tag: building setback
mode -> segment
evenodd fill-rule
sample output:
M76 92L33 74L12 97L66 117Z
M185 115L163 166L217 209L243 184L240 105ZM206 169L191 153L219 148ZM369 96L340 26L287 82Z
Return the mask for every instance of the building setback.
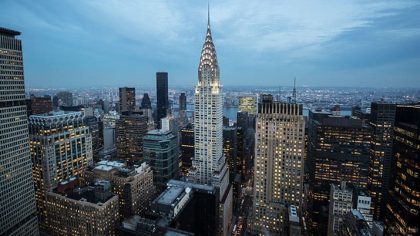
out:
M255 157L253 205L253 214L251 228L253 233L265 234L269 233L274 234L281 234L284 230L288 206L292 205L296 206L299 215L302 209L304 166L304 160L305 154L304 147L305 123L302 111L302 105L293 103L273 102L272 99L265 99L258 107L255 147Z
M22 49L21 40L16 37L20 35L20 32L0 27L0 177L0 235L39 235L33 185L28 137L28 131L27 110L25 102L25 94Z

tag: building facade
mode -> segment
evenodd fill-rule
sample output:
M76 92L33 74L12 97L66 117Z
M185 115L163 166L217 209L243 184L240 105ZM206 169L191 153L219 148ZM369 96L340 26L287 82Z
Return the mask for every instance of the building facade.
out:
M31 96L31 98L26 100L27 104L28 116L33 115L47 113L53 110L51 98L50 96L39 97Z
M90 186L77 189L66 188L65 186L58 186L55 190L46 192L46 206L48 221L47 225L49 234L54 235L115 235L115 229L118 223L118 196L110 192L110 183L106 181L97 181L94 186Z
M257 97L253 96L242 96L240 97L239 98L239 104L238 111L241 112L246 112L251 115L256 115L257 111Z
M21 39L17 38L20 34L20 32L0 27L0 187L0 235L39 235L35 201L31 167L32 169L28 138L28 132L27 109L25 103L25 94L22 49Z
M71 92L67 91L61 91L56 94L56 96L58 99L58 106L73 106L73 94Z
M420 176L419 178L420 169L420 104L415 105L399 105L396 109L396 113L394 135L393 155L395 167L395 174L389 194L389 199L386 204L385 225L385 233L389 235L416 235L420 233L420 200L419 196L420 190Z
M135 104L136 106L135 98L136 94L135 93L135 88L123 87L121 88L119 88L119 111L120 113L127 112L131 112L135 111Z
M153 173L154 182L157 187L161 189L165 188L166 184L170 179L174 179L178 178L179 174L179 162L178 158L179 152L177 140L176 136L169 131L165 130L152 130L147 133L144 137L143 141L144 145L144 160L152 167Z
M180 130L180 140L181 168L180 172L183 176L187 176L188 174L188 170L191 168L192 164L192 160L194 157L194 130L192 124L190 124Z
M168 73L166 72L157 72L156 75L156 88L157 104L156 121L155 123L157 124L158 128L161 128L161 124L160 120L165 117L167 116L168 111L169 107L168 90Z
M350 117L335 116L330 113L324 112L315 112L309 111L308 139L308 153L310 190L311 194L309 197L311 201L310 208L312 228L319 234L326 234L327 226L321 222L327 222L328 212L328 199L331 184L339 185L341 181L345 181L355 187L367 189L369 171L371 134L368 125L361 119Z
M33 172L39 218L42 227L47 223L46 215L45 200L45 193L55 187L61 182L73 176L80 176L86 167L93 164L92 149L92 140L89 128L85 125L83 120L84 116L82 112L66 112L61 111L38 115L33 115L29 117L29 126L30 148L33 165Z
M290 205L295 205L299 213L302 207L305 147L304 145L305 127L305 121L302 112L302 105L291 103L274 102L271 100L264 100L258 107L255 147L254 184L253 203L253 215L251 229L254 233L265 234L279 234L284 233L285 216L287 215L287 207Z
M340 185L331 184L330 193L329 213L328 222L328 236L333 236L338 234L341 230L343 226L344 218L353 208L353 200L352 202L353 193L352 189L346 187L346 182L343 181Z
M389 104L382 102L375 102L371 104L371 112L369 122L369 124L372 130L372 138L370 151L371 153L371 159L369 167L369 172L368 187L370 196L372 196L372 202L374 210L374 215L375 219L379 220L383 219L383 215L385 208L385 204L390 186L390 179L392 172L392 153L393 139L396 104Z
M134 113L129 114L123 114L116 122L116 140L117 158L131 164L138 162L142 162L143 158L143 138L146 134L148 130L148 120L147 116Z

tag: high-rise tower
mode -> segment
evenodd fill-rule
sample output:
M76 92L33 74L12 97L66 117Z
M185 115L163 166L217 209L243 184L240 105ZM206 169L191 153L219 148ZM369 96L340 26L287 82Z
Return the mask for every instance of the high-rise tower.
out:
M32 179L32 165L29 150L27 114L27 109L25 103L25 94L21 40L15 37L21 34L16 31L0 27L0 235L38 235L38 226L36 212L34 189Z
M189 174L192 181L202 184L210 184L216 187L219 192L219 200L221 208L219 216L221 216L219 223L220 229L219 234L228 235L230 220L232 212L231 206L232 202L232 191L229 182L229 173L223 152L223 101L220 82L220 72L215 48L212 37L210 25L210 18L208 13L207 32L201 54L200 62L198 68L198 82L195 91L194 123L195 151L194 157Z
M161 119L167 116L168 111L169 107L168 92L168 73L166 72L157 72L156 75L156 84L157 104L157 112L156 121L155 123L157 124L158 128L161 128Z

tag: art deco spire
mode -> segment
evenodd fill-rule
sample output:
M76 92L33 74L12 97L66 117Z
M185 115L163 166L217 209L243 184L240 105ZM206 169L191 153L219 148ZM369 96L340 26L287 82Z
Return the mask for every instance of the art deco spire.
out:
M210 10L208 6L208 20L206 37L203 46L201 54L199 67L198 69L198 73L199 81L203 82L205 81L212 82L216 80L217 82L219 79L219 68L217 60L216 50L214 45L213 43L210 24Z

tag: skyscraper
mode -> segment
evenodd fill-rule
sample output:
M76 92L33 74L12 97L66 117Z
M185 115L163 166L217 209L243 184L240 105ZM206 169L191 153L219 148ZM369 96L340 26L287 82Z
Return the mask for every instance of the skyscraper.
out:
M188 171L192 164L192 160L194 156L194 130L192 124L188 124L188 125L181 129L180 132L180 137L181 167L181 174L185 176L189 175L188 174Z
M144 93L141 104L141 109L152 109L152 107L150 99L148 93Z
M232 214L232 190L229 181L229 171L223 153L223 101L220 82L220 72L215 48L212 37L210 25L210 17L208 17L207 32L202 50L198 71L198 82L195 91L194 123L195 153L189 174L189 178L196 183L205 184L211 184L216 187L219 194L220 218L219 233L225 235L229 233Z
M33 114L40 114L47 113L53 110L52 105L51 97L50 96L38 97L31 95L31 98L26 100L27 104L28 116L32 115Z
M372 130L371 153L371 158L369 168L369 174L368 185L369 193L373 200L374 214L375 219L381 219L385 210L385 204L389 190L392 161L392 154L393 138L396 104L389 104L382 102L375 102L371 104L371 113L369 121Z
M186 95L185 93L181 93L181 95L179 97L179 116L180 126L183 127L187 125L188 123L187 110L187 106Z
M393 180L386 206L385 223L385 233L388 235L418 235L420 232L420 207L419 202L420 184L420 176L419 178L420 169L420 104L415 105L399 105L396 109L396 116L395 121L393 154L395 167L395 176Z
M305 145L304 137L305 135L305 121L302 112L302 105L293 103L273 102L272 99L264 99L258 107L255 147L254 172L253 215L251 227L252 232L262 234L271 234L276 235L284 233L284 225L288 207L290 205L296 206L300 214L302 208L303 188Z
M169 108L168 91L168 73L166 72L157 72L156 75L156 84L157 104L156 123L159 129L161 127L160 119L166 117Z
M126 111L131 112L135 110L135 88L121 87L123 88L119 88L119 113L128 112Z
M31 170L32 166L29 147L28 136L27 109L25 103L25 95L23 65L21 40L16 37L20 35L20 32L0 27L0 138L0 235L38 235L38 226L35 203L34 190Z
M310 212L312 215L312 227L317 230L319 234L326 234L326 225L322 223L327 221L328 211L328 197L331 184L339 184L341 180L360 188L366 188L368 181L368 172L370 156L370 130L363 120L351 117L347 117L335 116L330 113L322 112L314 112L310 111L309 115L308 136L308 150L309 172L311 188L311 199L313 207Z
M148 129L148 120L147 116L138 114L136 113L130 114L124 113L116 122L116 138L117 158L126 161L129 165L143 160L143 136L147 133Z
M179 97L179 110L182 111L186 111L187 109L186 95L185 93L181 93Z
M177 139L178 138L168 130L151 130L145 135L143 140L144 150L144 160L149 164L153 171L153 177L155 185L162 190L166 187L166 183L171 179L176 179L179 175L179 162L178 158L179 154Z

